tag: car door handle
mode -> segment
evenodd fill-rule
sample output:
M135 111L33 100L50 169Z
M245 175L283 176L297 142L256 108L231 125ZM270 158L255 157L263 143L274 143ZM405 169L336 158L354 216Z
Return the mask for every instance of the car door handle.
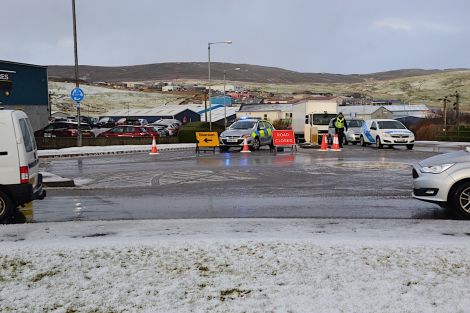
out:
M8 152L6 151L2 151L1 153L0 151L0 156L4 156L8 155Z

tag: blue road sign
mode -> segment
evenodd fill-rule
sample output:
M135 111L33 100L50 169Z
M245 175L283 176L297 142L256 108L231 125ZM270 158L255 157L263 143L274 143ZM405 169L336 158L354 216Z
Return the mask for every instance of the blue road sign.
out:
M76 102L79 102L83 100L85 95L84 94L83 90L77 87L72 90L70 95L72 100Z

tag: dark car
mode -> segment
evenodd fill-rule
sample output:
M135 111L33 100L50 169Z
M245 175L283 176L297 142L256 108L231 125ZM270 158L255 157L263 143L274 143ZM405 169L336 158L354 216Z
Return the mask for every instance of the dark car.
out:
M146 137L152 137L152 134L146 127L142 126L127 125L123 125L121 126L117 126L109 130L99 134L98 137L110 138L115 137L125 138Z
M96 124L96 126L100 128L111 128L115 126L116 126L116 121L111 117L102 117Z
M35 132L34 133L35 137L77 137L78 131L78 122L68 122L62 121L60 122L54 122L43 128ZM93 138L95 136L91 129L90 125L82 123L80 125L81 129L82 137L89 138Z
M98 121L99 120L95 117L87 116L82 116L80 117L81 123L84 123L90 125L91 128L95 127ZM72 121L76 122L77 121L77 117L76 116L72 116L67 118L68 121Z

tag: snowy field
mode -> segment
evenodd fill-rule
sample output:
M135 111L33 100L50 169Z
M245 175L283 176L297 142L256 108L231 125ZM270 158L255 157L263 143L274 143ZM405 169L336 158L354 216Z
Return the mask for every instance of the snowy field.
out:
M216 219L212 220L169 220L147 221L83 222L14 225L0 226L0 300L1 312L453 312L470 312L470 226L465 221L341 220Z

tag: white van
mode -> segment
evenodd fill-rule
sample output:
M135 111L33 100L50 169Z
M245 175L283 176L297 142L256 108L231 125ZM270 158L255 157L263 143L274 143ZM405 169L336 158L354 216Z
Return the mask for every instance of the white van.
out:
M18 207L37 199L43 199L46 194L42 187L42 175L38 173L39 167L39 161L37 155L37 148L31 125L26 114L22 111L10 110L5 110L0 107L0 222L6 222Z
M368 144L373 144L380 149L385 145L394 146L400 145L405 146L410 150L414 148L415 137L413 133L409 130L399 121L392 119L373 119L371 120L367 120L363 125L361 131L360 142L362 146L366 146Z

